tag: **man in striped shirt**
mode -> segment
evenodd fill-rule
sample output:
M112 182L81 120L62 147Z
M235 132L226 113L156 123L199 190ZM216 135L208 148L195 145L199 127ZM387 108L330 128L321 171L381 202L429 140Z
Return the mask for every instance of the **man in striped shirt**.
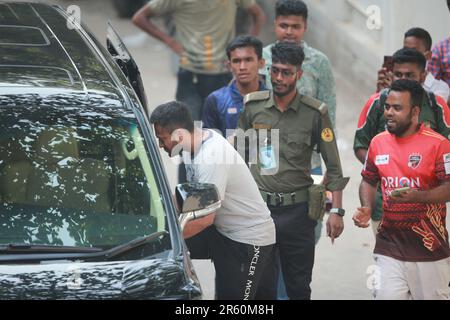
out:
M430 63L428 65L428 71L432 73L435 78L445 81L450 87L450 37L435 45L435 46L432 50L432 55ZM447 5L450 12L450 0L447 0ZM446 103L450 104L450 97Z

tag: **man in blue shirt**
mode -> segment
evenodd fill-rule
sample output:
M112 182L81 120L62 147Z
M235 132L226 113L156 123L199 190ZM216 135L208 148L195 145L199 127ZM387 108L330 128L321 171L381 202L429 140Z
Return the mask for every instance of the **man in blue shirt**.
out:
M226 51L228 59L227 65L234 77L233 81L227 86L221 88L211 93L207 98L204 105L202 119L204 128L219 129L224 137L229 137L237 127L239 115L243 107L243 99L246 94L257 91L266 90L265 84L259 80L258 70L264 67L264 60L262 57L262 42L256 38L251 36L238 36L228 44Z

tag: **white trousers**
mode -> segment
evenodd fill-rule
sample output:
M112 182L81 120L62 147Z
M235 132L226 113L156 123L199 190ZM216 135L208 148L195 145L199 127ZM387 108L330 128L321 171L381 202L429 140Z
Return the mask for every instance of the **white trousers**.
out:
M450 258L431 262L409 262L401 261L387 256L375 254L375 259L378 267L379 285L375 288L374 295L376 300L450 300Z

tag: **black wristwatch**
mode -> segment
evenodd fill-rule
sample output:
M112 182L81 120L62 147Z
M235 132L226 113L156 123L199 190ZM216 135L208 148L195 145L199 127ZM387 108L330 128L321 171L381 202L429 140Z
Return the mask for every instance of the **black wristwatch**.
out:
M341 217L343 217L345 214L345 210L341 208L332 208L330 211L330 213L333 213L339 215Z

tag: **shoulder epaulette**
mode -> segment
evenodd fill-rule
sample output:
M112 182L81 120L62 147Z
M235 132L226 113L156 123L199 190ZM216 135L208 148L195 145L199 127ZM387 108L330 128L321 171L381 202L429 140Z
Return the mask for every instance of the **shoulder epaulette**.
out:
M260 101L269 99L270 95L270 91L269 90L265 90L263 91L258 91L247 94L244 98L244 104L247 104L248 102L255 101Z
M322 114L328 113L327 112L328 110L326 104L321 101L318 100L309 96L302 95L300 99L300 101L309 107L314 109L318 111Z

